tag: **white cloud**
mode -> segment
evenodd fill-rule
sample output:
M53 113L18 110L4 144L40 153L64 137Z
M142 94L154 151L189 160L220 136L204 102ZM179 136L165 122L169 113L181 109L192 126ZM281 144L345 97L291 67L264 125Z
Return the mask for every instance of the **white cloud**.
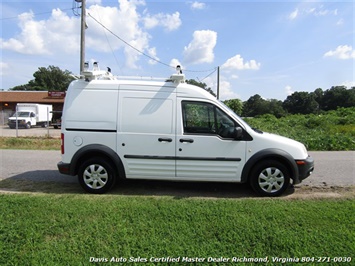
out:
M87 0L86 3L87 5L92 4L102 5L101 4L101 2L103 1L99 0Z
M148 50L148 55L157 60L159 60L159 58L157 56L156 48L154 47L150 48ZM153 65L157 63L158 62L152 59L150 59L149 62L149 64Z
M252 60L244 62L244 60L239 53L233 57L228 59L221 67L223 69L228 71L237 70L256 70L260 69L261 64L254 60Z
M343 85L347 87L349 89L353 87L355 87L355 80L351 81L348 81L342 82L341 86L342 85Z
M160 26L169 31L177 29L181 24L180 16L179 12L168 14L147 15L138 12L138 6L144 6L145 2L141 0L127 1L129 0L118 0L118 6L100 6L101 0L89 0L87 7L87 20L88 28L86 31L86 44L87 56L90 57L90 51L111 53L119 50L123 51L126 60L125 66L129 68L137 68L137 61L141 58L141 54L127 45L107 31L89 16L95 17L94 18L122 39L140 51L144 52L156 58L158 53L156 49L149 46L150 36L146 29L142 27L145 17L150 18L156 18L158 23L154 26ZM18 22L19 32L17 35L7 39L0 39L0 44L2 48L24 54L35 55L45 55L54 57L60 53L62 58L66 55L78 55L80 47L80 17L69 16L59 9L53 9L49 18L42 20L37 20L33 12L27 12L18 16Z
M59 9L53 9L50 19L36 21L34 15L32 12L21 13L18 17L19 20L18 25L21 31L18 35L6 40L1 39L0 41L3 48L23 54L36 55L51 55L51 54L64 52L69 54L73 54L79 52L79 20L76 18L71 18L69 17Z
M44 34L49 33L45 27L45 22L41 21L37 22L33 20L34 16L33 11L24 13L18 16L19 21L18 25L21 29L21 33L17 36L6 41L1 39L1 44L3 49L7 49L15 51L20 53L27 54L47 54L50 52L45 48Z
M203 3L195 1L196 2L192 2L190 7L192 8L190 9L196 9L200 10L205 8L205 3Z
M306 14L310 14L315 16L319 16L334 15L336 16L338 13L337 9L331 10L322 8L324 7L322 6L315 8L311 8L307 9L304 11Z
M323 5L320 5L320 6L308 8L297 8L292 12L288 15L288 19L291 20L295 20L295 19L300 17L309 15L317 17L332 15L337 16L338 14L338 10L336 9L332 10L328 9L325 9Z
M3 76L5 74L6 76L6 73L9 68L9 64L4 62L0 62L0 76Z
M188 45L184 47L184 61L188 63L194 64L205 63L209 63L213 62L214 58L214 48L216 44L217 40L217 34L215 31L207 30L202 30L200 31L195 31L193 34L193 39Z
M336 24L336 25L340 26L344 24L344 18L343 20L342 18L338 20Z
M176 12L172 14L167 14L161 13L154 15L146 15L143 19L145 27L145 28L150 29L160 26L164 28L164 29L168 31L172 31L178 29L181 25L182 23L180 17L180 12Z
M180 65L181 69L184 70L184 68L180 61L178 59L174 58L170 61L169 66L170 64L170 66L175 68L177 65Z
M299 11L297 7L293 12L289 14L288 18L290 19L288 20L293 20L297 18Z
M346 60L347 59L354 59L355 57L355 50L353 50L352 46L346 45L339 45L335 50L331 50L329 51L324 54L324 57L333 57L333 58Z
M220 81L220 87L219 85L220 90L219 95L219 99L221 100L236 99L236 98L240 99L241 97L231 89L231 83L225 80L221 80L223 81Z
M292 95L294 92L295 91L293 91L291 86L287 85L285 88L285 91L288 96Z
M150 35L139 26L140 20L140 14L136 11L137 5L142 5L145 3L135 1L119 0L119 8L115 7L104 7L96 5L90 6L87 11L88 13L106 27L139 51L149 51L149 45ZM138 61L141 55L140 53L128 46L116 37L109 33L99 24L94 21L88 16L89 27L86 33L86 40L87 46L96 51L103 52L111 52L114 50L123 49L126 60L126 66L129 68L137 68L136 62Z
M241 98L239 94L238 94L232 90L232 85L228 78L222 75L220 75L219 94L219 100L223 101L225 100L238 98L239 99ZM212 88L213 92L217 95L217 81L215 77L211 76L210 76L205 79L202 82L206 83L207 87L208 87Z

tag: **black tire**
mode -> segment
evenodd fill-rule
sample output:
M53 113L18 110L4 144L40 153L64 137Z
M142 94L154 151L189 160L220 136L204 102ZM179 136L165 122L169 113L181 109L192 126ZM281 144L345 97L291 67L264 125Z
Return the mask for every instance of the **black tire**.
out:
M26 123L25 127L26 129L30 129L31 127L31 123L29 122L27 123Z
M90 193L97 194L101 194L105 193L111 189L115 183L117 178L115 177L117 176L113 166L102 158L100 157L95 157L87 160L83 163L81 165L78 172L78 179L80 184L84 190Z
M290 173L286 166L278 161L274 160L267 160L259 163L253 168L250 175L249 180L251 186L255 192L262 196L266 196L273 197L281 195L289 186L290 182Z

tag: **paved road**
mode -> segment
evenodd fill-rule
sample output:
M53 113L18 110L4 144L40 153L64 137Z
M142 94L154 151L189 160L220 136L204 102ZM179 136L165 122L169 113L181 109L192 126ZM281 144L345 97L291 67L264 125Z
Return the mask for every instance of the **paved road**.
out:
M48 181L52 181L62 183L68 183L77 182L77 178L60 174L57 170L56 163L61 160L60 151L43 151L21 150L0 150L0 179L24 179L41 182ZM315 160L315 171L311 176L302 182L302 186L322 187L339 186L345 187L355 185L355 151L336 151L334 152L310 152L310 154Z

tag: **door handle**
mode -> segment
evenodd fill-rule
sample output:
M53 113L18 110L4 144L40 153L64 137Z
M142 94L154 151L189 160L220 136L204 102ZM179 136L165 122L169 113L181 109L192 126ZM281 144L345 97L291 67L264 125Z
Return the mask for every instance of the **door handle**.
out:
M194 141L193 139L180 139L181 144L182 143L186 142L191 143L195 142Z
M158 141L161 142L172 142L172 139L170 138L158 138Z

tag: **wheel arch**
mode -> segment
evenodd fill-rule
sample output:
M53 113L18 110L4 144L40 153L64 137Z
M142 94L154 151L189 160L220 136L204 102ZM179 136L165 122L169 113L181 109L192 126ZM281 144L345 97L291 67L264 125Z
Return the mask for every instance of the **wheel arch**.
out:
M299 176L298 169L297 165L294 159L290 154L283 150L271 148L272 149L265 149L258 152L251 157L249 159L245 165L244 166L242 171L241 182L244 183L248 182L250 175L250 173L255 165L256 165L260 162L266 160L274 160L278 161L283 164L287 167L291 175L291 179L295 181L297 181Z
M100 144L90 144L80 149L76 152L72 158L70 166L70 175L77 175L80 165L85 161L90 158L95 157L99 157L104 158L108 162L110 162L116 171L119 179L125 179L125 173L123 164L120 158L116 152L110 148L104 145Z

